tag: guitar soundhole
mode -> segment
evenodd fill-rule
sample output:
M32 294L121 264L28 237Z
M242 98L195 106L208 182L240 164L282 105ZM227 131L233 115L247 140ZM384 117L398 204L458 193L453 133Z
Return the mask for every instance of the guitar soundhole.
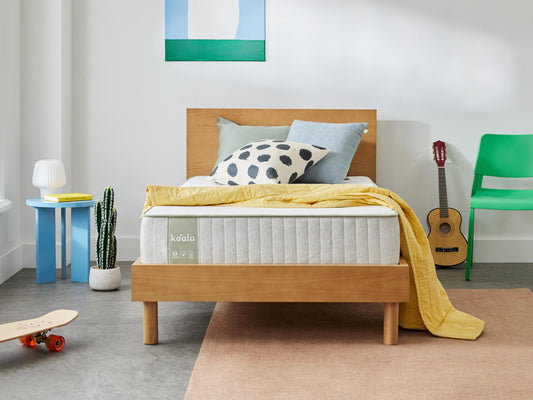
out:
M450 233L451 229L451 228L450 224L446 223L444 223L440 225L439 230L441 234L446 234Z

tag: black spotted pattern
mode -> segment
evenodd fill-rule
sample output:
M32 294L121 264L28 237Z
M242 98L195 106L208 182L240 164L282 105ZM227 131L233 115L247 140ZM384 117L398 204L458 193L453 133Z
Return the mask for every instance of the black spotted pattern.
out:
M269 167L266 171L266 176L269 178L274 179L278 177L278 174L276 169L272 167Z
M304 160L306 161L310 160L312 156L312 152L306 149L301 149L299 152L300 157Z
M210 176L217 183L229 185L274 184L284 184L294 182L316 163L328 154L330 150L308 144L279 140L264 139L243 146L217 165Z
M237 165L234 163L232 163L228 166L227 170L228 174L232 177L235 177L237 175L238 171Z
M299 176L297 172L293 172L295 173L292 173L289 179L289 183L291 183L295 181L298 177Z
M255 165L250 165L248 169L248 176L253 179L257 178L258 172L259 172L259 168Z
M292 161L290 157L285 155L281 155L280 157L280 161L284 164L288 166L292 165Z

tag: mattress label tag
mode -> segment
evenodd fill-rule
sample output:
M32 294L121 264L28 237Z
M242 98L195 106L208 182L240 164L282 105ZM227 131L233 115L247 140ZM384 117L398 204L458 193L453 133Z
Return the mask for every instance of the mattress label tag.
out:
M198 264L197 224L197 218L185 217L187 218L169 218L168 229L168 247L169 251L168 258L170 264Z

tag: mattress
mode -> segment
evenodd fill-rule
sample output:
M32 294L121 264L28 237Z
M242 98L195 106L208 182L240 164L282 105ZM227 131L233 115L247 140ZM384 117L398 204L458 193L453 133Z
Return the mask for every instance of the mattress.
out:
M273 263L277 264L292 263L315 264L341 263L346 264L395 264L399 262L400 247L398 214L387 207L373 206L311 209L303 208L263 208L199 206L195 207L175 206L156 206L146 211L141 222L141 262L148 264L236 264ZM183 186L215 186L207 177L196 177L188 180ZM375 185L368 177L351 177L345 182Z

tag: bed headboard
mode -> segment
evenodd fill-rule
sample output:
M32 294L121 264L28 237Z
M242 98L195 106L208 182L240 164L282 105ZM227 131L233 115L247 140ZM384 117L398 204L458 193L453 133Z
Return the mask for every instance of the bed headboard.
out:
M368 122L368 132L364 134L351 164L348 175L360 175L367 176L376 182L376 110L341 110L319 109L208 109L193 108L195 109L187 109L187 178L194 176L210 174L217 158L218 144L217 116L221 116L241 125L255 125L270 126L291 125L294 119L310 121L343 123L350 122Z

